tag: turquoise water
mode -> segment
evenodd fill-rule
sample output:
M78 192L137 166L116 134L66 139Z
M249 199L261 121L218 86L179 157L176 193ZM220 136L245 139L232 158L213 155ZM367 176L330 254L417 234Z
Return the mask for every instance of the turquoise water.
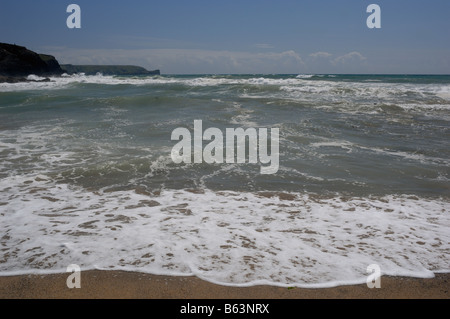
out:
M0 84L0 220L4 234L1 240L0 271L4 273L57 272L74 263L86 268L121 269L173 275L193 274L210 281L234 285L265 283L277 285L321 286L364 281L368 264L379 263L383 272L394 275L431 276L433 272L449 270L450 130L450 76L372 75L206 75L139 77L76 76L56 78L44 83ZM275 175L261 175L259 164L174 164L170 155L175 142L171 140L171 131L182 126L193 132L194 120L202 120L204 128L278 128L280 133L279 170Z

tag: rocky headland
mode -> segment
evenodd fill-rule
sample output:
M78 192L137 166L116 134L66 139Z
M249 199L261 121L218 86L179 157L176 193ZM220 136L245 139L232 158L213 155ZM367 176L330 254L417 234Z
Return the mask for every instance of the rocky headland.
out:
M43 77L57 75L61 75L63 72L57 60L53 56L42 54L38 54L22 46L19 46L14 44L0 43L0 82L17 83L15 82L32 81L27 79L27 75L34 74Z
M36 82L37 81L50 81L49 76L59 76L65 73L71 74L78 73L83 73L87 75L93 75L100 73L107 75L160 75L160 70L149 71L141 67L129 65L71 65L73 64L60 65L54 56L43 54L39 54L30 50L25 47L13 44L0 43L0 83ZM31 74L45 78L37 80L33 78L27 78Z

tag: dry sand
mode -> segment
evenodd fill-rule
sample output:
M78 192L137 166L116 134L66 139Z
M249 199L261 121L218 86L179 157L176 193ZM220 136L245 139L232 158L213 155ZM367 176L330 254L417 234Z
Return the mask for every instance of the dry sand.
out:
M149 299L449 299L449 274L436 274L435 278L429 279L423 279L403 277L392 277L382 276L381 281L381 288L369 289L366 284L314 289L294 288L286 288L270 286L236 287L221 286L207 282L195 277L178 277L160 276L133 272L92 270L81 272L81 288L69 289L65 283L70 273L45 275L27 275L4 277L0 277L0 299L7 299Z

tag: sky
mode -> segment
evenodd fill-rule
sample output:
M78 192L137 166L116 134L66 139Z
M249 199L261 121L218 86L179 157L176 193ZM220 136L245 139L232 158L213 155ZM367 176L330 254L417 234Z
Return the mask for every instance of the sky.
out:
M0 42L13 43L24 46L36 52L54 55L61 64L130 64L142 66L150 70L160 69L162 74L282 74L340 73L351 74L361 73L382 74L450 74L450 0L444 0L219 0L130 0L126 1L110 0L1 0L0 11ZM81 9L81 29L68 29L66 22L70 14L66 12L68 4L78 4ZM369 4L378 4L381 10L381 28L368 29L366 21L370 14L366 12Z

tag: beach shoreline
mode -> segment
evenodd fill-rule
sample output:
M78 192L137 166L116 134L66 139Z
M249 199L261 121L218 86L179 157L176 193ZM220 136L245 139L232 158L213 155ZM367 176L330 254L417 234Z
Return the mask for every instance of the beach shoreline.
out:
M0 299L449 299L449 285L450 273L437 273L434 278L425 279L420 278L381 276L381 288L368 288L366 284L340 286L329 288L290 288L264 285L247 287L235 287L218 285L200 279L196 277L175 277L134 272L91 270L81 272L81 288L68 288L66 282L71 273L51 274L44 275L38 274L0 277Z

